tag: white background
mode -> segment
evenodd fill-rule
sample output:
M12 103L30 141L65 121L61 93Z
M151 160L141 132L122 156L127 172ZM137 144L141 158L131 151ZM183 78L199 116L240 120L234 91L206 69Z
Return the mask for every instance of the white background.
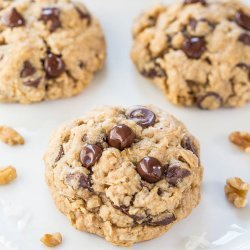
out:
M145 243L136 244L132 249L143 250L153 249L162 250L205 249L201 246L188 248L186 244L191 236L199 236L205 233L211 249L236 249L243 250L250 249L250 207L238 210L226 201L223 190L225 181L228 177L239 176L250 183L250 155L242 152L228 142L229 133L236 130L250 130L250 105L237 109L223 109L216 111L203 111L193 108L184 108L172 106L165 98L161 92L138 74L130 59L131 37L131 29L134 18L142 11L157 2L152 0L104 0L84 0L93 14L100 18L105 34L108 47L108 56L106 65L103 71L98 74L86 90L80 95L71 99L40 103L32 105L0 104L0 123L12 126L22 133L26 140L26 145L12 148L0 143L0 167L11 165L16 166L18 173L18 179L10 185L0 187L0 246L0 250L38 250L47 249L38 241L44 233L60 231L63 236L63 244L56 249L63 250L81 250L85 249L94 250L114 250L119 248L113 246L96 236L77 231L71 227L67 218L58 211L54 205L44 180L44 168L42 157L47 146L50 135L61 123L82 115L95 106L102 105L122 105L126 106L152 103L172 113L184 122L193 134L201 141L202 162L205 169L201 203L188 218L180 222L162 237ZM228 235L239 236L227 244L222 244L222 240L228 239ZM237 225L244 229L235 229L231 225ZM1 242L10 241L4 248ZM221 241L215 241L225 235Z

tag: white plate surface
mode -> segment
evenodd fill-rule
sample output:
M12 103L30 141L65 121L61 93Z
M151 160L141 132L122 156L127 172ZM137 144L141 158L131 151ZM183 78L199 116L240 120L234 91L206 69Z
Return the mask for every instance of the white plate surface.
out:
M63 238L63 243L57 250L110 250L121 249L113 246L96 236L77 231L71 227L66 217L58 212L52 200L44 180L44 168L42 157L47 146L50 135L61 123L82 115L93 107L101 105L131 105L152 103L172 113L184 122L193 134L200 140L202 149L202 162L205 168L201 203L188 218L180 222L162 237L148 242L137 244L130 249L143 250L155 249L160 250L182 250L207 249L250 250L250 207L242 209L236 209L226 201L223 190L225 181L228 177L240 176L250 183L250 155L242 152L228 142L228 136L231 131L240 130L250 130L250 105L237 109L227 109L209 112L172 106L164 97L161 92L138 74L129 57L131 45L131 29L134 18L142 11L157 2L153 0L84 0L88 7L100 20L104 29L108 46L108 59L104 70L97 75L91 85L80 95L71 99L47 102L26 106L15 104L0 104L0 123L12 126L22 133L26 139L26 144L21 147L9 147L0 143L0 166L12 165L16 167L18 172L18 179L9 186L0 187L0 250L40 250L47 249L38 241L44 233L61 231Z

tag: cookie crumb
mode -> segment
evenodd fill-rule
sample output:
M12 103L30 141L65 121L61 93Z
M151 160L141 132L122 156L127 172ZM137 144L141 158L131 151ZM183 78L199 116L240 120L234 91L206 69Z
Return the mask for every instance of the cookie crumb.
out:
M5 143L12 146L17 145L23 145L25 142L24 138L15 130L13 128L6 126L0 126L0 140Z
M242 208L246 207L247 203L247 195L249 191L250 187L250 185L238 177L228 178L224 189L225 193L225 194L228 200L229 201L234 204L234 206L238 208Z
M0 185L4 185L8 184L13 181L13 180L17 178L17 176L16 169L14 167L10 166L7 167L3 169L0 169Z
M59 233L56 233L52 234L45 234L40 240L42 243L48 247L55 247L59 245L60 243L61 245L62 239L62 235Z
M242 132L236 131L237 132L232 132L229 137L229 140L234 144L246 152L250 152L250 133L246 132Z

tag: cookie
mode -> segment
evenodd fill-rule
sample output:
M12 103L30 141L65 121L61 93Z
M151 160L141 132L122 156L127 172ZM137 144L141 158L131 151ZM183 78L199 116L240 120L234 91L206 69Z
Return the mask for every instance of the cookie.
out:
M184 0L169 6L160 5L153 8L141 15L135 23L133 30L134 43L132 50L132 59L141 74L152 81L155 85L159 87L166 96L173 104L185 106L191 106L195 105L202 109L216 109L222 107L239 107L247 103L250 99L250 8L235 0L230 1L224 0Z
M88 11L82 4L77 3L66 0L59 1L55 0L25 0L21 1L0 1L0 102L12 102L29 103L62 98L74 96L82 91L92 79L95 72L102 68L105 58L105 43L103 34L99 23Z
M92 111L87 115L61 127L52 137L49 147L44 157L46 168L46 179L55 202L60 211L66 215L76 229L99 235L115 245L129 246L134 243L155 238L167 231L171 226L189 215L194 207L199 204L202 173L203 169L199 161L200 149L198 141L191 135L183 124L171 115L153 106L138 106L125 109L121 107L103 107Z

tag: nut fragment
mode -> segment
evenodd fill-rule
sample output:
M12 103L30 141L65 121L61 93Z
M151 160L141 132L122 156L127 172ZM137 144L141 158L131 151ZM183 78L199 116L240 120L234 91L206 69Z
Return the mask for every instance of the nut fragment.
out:
M45 244L46 246L51 247L55 247L59 245L59 243L60 245L62 241L62 237L60 233L56 233L52 234L46 234L41 238L41 242Z
M4 126L0 126L0 140L5 143L13 146L14 145L21 145L25 142L23 137L16 131L10 127Z
M232 203L233 203L235 207L240 208L242 208L246 206L247 204L247 196L250 186L249 184L245 182L241 179L237 177L235 177L227 180L224 190L228 200Z
M240 132L236 131L238 132L234 132L230 134L229 138L231 142L239 147L246 152L250 152L250 133L246 132Z
M17 176L16 169L10 166L9 166L5 168L0 170L0 185L5 185L11 182L15 179L16 179Z

